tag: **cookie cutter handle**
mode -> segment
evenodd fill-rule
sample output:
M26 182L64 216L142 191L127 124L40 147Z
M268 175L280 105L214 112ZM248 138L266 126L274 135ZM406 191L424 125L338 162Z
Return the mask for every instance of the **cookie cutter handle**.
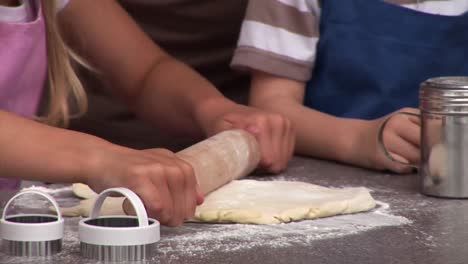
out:
M421 118L421 115L419 114L408 112L397 112L387 117L384 121L380 126L378 132L378 145L380 149L388 159L394 162L417 169L420 167L416 164L406 163L395 159L390 153L386 147L383 140L383 133L386 126L388 122L393 117L397 115L404 115L416 117Z
M39 195L43 197L51 203L55 209L57 213L57 221L58 221L62 220L62 216L58 205L54 198L48 194L40 191L34 190L25 190L20 192L15 195L9 200L5 206L3 212L2 217L3 221L5 219L7 210L13 201L20 196L27 194L34 194Z
M116 193L120 194L124 196L129 200L133 207L136 213L140 227L148 226L148 219L146 211L143 203L139 197L132 191L126 188L121 187L117 188L113 188L107 189L101 192L97 198L95 202L91 211L90 218L98 218L100 211L105 199L112 193Z

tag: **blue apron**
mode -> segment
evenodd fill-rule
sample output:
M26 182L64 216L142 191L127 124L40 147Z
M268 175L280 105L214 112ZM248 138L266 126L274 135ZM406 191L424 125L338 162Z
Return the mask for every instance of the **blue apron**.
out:
M431 77L457 75L468 75L468 12L460 16L445 16L423 13L379 0L323 0L320 27L320 38L317 48L316 64L311 79L307 84L305 102L307 106L336 116L367 119L377 118L404 107L418 107L418 89L421 82Z

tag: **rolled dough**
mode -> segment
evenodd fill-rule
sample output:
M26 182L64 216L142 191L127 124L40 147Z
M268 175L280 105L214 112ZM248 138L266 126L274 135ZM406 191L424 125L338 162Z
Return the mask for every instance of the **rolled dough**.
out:
M81 183L74 183L72 186L72 190L75 195L80 198L87 199L97 196L97 192L96 194L88 185Z
M76 183L72 185L72 190L75 195L80 198L85 199L80 201L78 205L71 207L64 207L60 208L63 216L74 217L82 216L84 217L88 217L97 195L88 185L80 183ZM105 199L105 200L101 209L100 215L125 215L122 205L125 199L124 197L109 197ZM51 207L52 210L55 209Z
M81 216L88 217L90 213L92 207L95 201L96 197L88 199L82 200L78 205L71 207L62 207L60 208L62 216L75 217ZM107 197L104 202L101 208L100 215L125 215L125 212L123 210L123 203L126 197Z
M281 181L236 180L231 182L208 195L203 204L197 207L194 221L217 223L275 224L330 216L342 214L350 214L369 210L375 207L375 202L367 189L362 187L337 189L323 187L303 182ZM95 198L81 201L79 205L71 208L63 208L61 213L65 216L88 216ZM124 198L111 197L106 199L101 211L102 215L110 214L119 215L124 214L122 207Z
M347 214L370 210L375 207L375 202L367 189L362 187L337 189L323 187L301 182L240 180L231 182L207 196L204 203L196 209L195 219L204 222L229 223L272 224L324 217L342 214Z

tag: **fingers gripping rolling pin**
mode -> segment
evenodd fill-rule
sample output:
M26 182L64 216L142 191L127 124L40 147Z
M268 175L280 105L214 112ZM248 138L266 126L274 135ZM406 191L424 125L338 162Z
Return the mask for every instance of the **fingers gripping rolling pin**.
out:
M175 155L187 162L193 167L197 180L202 191L205 195L224 185L233 180L246 176L256 168L260 160L260 148L254 136L243 130L229 130L220 133L194 145L179 152Z
M179 158L187 162L193 167L196 178L202 192L205 195L226 184L233 180L238 179L247 175L255 169L259 162L260 158L260 149L255 137L243 130L229 130L218 134L194 145L181 151L176 154ZM80 202L80 205L67 208L62 208L62 214L70 216L77 216L79 215L88 216L96 195L89 187L83 184L74 184L74 192L81 197L87 199ZM107 198L102 208L102 214L107 215L114 215L125 214L124 211L130 214L134 214L133 207L128 201L124 202L124 197L115 198Z

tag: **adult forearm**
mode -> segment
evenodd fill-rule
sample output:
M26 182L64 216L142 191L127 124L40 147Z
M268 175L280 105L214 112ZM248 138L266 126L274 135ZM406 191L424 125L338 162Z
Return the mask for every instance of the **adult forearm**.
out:
M209 82L187 66L176 60L168 57L159 61L153 68L144 81L142 90L136 97L132 104L139 116L151 123L168 130L172 132L200 136L204 135L203 125L215 111L205 110L205 106L210 108L211 102L218 102L222 105L233 103L228 100Z
M0 176L31 180L54 182L85 182L86 170L89 168L93 158L93 150L108 143L97 138L80 133L52 127L41 124L0 110Z
M91 64L99 74L106 81L111 92L119 96L124 101L142 118L154 125L166 130L170 130L173 134L178 133L202 135L201 127L207 117L197 108L205 102L223 97L212 85L193 70L171 57L149 38L119 5L116 1L105 1L79 0L71 1L59 16L60 24L68 44Z

